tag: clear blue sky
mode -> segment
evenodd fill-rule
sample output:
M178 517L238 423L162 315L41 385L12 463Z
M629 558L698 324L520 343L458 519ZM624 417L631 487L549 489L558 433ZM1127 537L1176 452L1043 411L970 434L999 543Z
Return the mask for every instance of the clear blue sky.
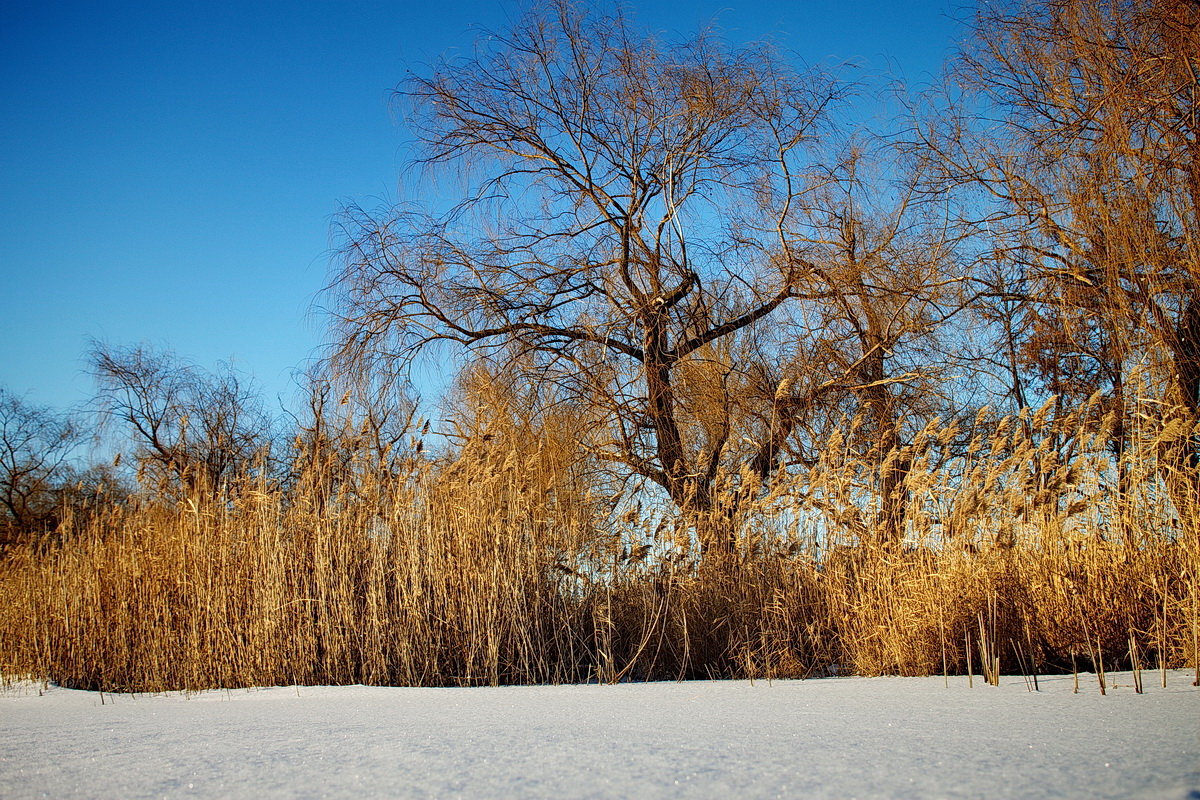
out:
M457 2L259 2L81 3L6 3L0 14L0 384L34 402L66 407L84 402L92 388L82 356L90 336L117 344L151 342L210 367L225 359L255 377L270 399L291 397L291 371L314 355L325 338L323 321L312 307L327 278L330 222L343 202L395 200L407 135L390 110L389 93L407 73L471 43L479 28L502 28L525 7L517 3ZM797 0L742 2L648 0L629 5L639 22L657 31L686 33L715 19L731 42L772 36L810 62L853 60L870 71L890 70L918 84L938 69L958 36L955 0Z

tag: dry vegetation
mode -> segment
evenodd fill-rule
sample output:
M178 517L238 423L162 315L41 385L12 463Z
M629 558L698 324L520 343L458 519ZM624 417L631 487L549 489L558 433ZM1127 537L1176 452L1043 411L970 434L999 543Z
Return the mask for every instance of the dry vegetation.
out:
M983 9L946 92L923 97L890 138L842 130L837 117L852 88L821 68L797 70L767 45L732 49L710 34L673 44L637 32L626 18L560 0L537 7L511 30L406 86L423 165L441 188L467 184L449 208L349 210L331 296L338 346L308 384L308 409L288 425L273 423L249 387L229 369L214 375L143 347L96 346L91 358L109 431L126 433L122 463L77 473L67 467L78 425L0 395L0 676L32 675L73 686L133 691L297 683L480 684L682 678L962 673L1191 666L1200 673L1200 374L1200 6L1168 0L1026 0ZM415 358L453 347L464 365L436 432L420 418L404 379Z
M143 495L64 520L54 541L16 549L0 564L0 664L7 675L33 674L71 686L133 691L303 683L474 684L707 677L799 677L837 673L922 675L980 669L982 652L995 653L1004 672L1129 667L1133 644L1143 666L1195 665L1200 544L1196 509L1176 515L1155 475L1161 444L1180 433L1173 424L1147 426L1124 466L1139 477L1122 497L1112 491L1116 464L1095 439L1091 407L1056 423L1039 414L982 419L957 456L946 449L965 432L931 425L918 439L908 486L916 512L901 545L882 544L870 531L878 522L866 465L832 448L815 469L780 478L737 522L738 554L719 564L696 561L695 525L665 506L639 510L626 499L594 496L580 482L553 435L536 436L518 422L495 424L448 463L412 465L403 475L360 479L318 503L312 489L291 494L251 481L218 498L205 492L169 502ZM1044 445L1057 434L1075 441L1071 457L1060 460Z

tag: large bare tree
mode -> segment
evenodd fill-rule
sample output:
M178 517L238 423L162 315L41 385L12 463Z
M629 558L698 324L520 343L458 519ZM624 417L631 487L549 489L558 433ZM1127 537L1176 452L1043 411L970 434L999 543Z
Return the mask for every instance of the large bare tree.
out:
M455 343L594 417L591 451L600 459L653 483L696 521L705 551L733 551L731 512L784 465L805 461L796 441L820 412L866 413L880 473L882 532L894 541L903 530L903 465L889 458L910 408L904 389L918 377L896 350L915 345L951 313L946 269L955 237L905 171L880 170L864 181L866 153L832 122L850 88L822 69L795 69L768 45L733 48L706 33L676 44L639 32L622 14L604 15L570 2L552 2L536 9L509 32L482 38L474 54L440 64L402 87L434 201L462 188L441 214L414 204L373 213L351 208L344 221L344 261L334 284L341 332L338 363L352 371L391 368L440 343Z
M753 336L792 303L822 295L804 278L813 267L793 228L798 210L819 177L810 165L821 146L827 114L846 89L820 70L793 71L768 46L732 49L707 34L674 45L640 33L620 14L604 16L564 1L536 9L509 32L481 38L475 54L442 63L429 75L414 77L403 89L426 166L460 168L466 187L461 202L442 216L412 207L371 214L355 209L347 216L344 269L337 278L344 361L362 367L378 359L409 359L432 344L449 341L523 367L540 383L585 400L604 426L595 444L602 456L659 485L680 508L708 512L718 473L755 460L775 463L768 441L750 447L740 408L753 401L741 394ZM432 171L428 193L439 197L451 190L450 169Z

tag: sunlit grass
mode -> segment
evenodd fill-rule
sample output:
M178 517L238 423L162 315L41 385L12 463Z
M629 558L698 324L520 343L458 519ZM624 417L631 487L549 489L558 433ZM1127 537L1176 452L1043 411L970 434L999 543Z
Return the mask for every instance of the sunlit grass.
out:
M12 549L0 565L0 672L113 691L303 684L462 685L730 677L804 677L846 673L920 675L973 671L992 683L1000 672L1135 669L1189 667L1197 664L1199 550L1197 508L1173 502L1157 455L1177 430L1164 422L1127 447L1120 466L1106 453L1087 408L1065 419L1047 422L1044 413L984 422L973 437L933 426L914 441L906 538L898 544L876 537L870 466L834 446L814 469L789 472L727 518L740 537L735 559L702 558L695 548L694 522L649 501L638 505L599 494L564 455L553 432L493 431L485 447L469 444L446 462L413 461L406 475L365 469L320 498L311 462L289 490L257 481L171 501L147 495L68 516L54 542ZM1073 455L1065 460L1040 443L1073 435ZM1118 465L1131 477L1117 494L1112 478Z

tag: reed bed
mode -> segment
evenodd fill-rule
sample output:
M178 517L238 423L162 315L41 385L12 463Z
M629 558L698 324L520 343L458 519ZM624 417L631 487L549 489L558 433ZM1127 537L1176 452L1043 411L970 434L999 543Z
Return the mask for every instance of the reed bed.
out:
M610 493L549 437L516 428L471 440L442 461L411 459L401 471L363 462L334 482L310 451L287 486L249 479L220 491L140 495L67 513L54 539L10 549L0 563L0 672L112 692L303 684L463 685L736 677L766 678L848 674L979 674L1195 666L1200 628L1200 520L1194 500L1195 478L1169 468L1170 447L1193 432L1165 419L1149 425L1116 457L1094 407L1053 420L1045 409L999 420L982 414L971 429L935 422L910 440L905 538L895 542L880 537L874 466L846 445L854 430L828 441L821 462L747 491L747 476L727 475L730 500L721 520L738 531L738 553L724 560L697 553L696 521L645 494Z

